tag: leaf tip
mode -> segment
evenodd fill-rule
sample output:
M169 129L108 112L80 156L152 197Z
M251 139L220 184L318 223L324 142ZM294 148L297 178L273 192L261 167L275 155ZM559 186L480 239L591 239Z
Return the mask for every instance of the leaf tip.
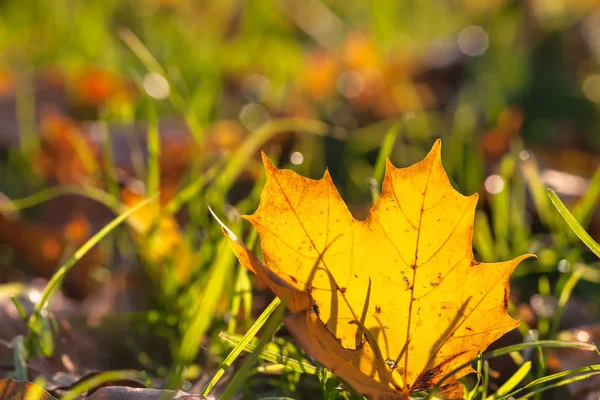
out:
M274 173L277 169L277 168L268 157L264 151L265 150L261 150L261 156L265 170L268 173Z
M434 143L431 149L423 161L426 159L432 160L433 158L434 162L439 162L441 165L441 139L437 139Z
M538 258L538 256L534 254L530 253L526 253L528 254L519 255L521 256L516 257L510 261L513 265L513 270L523 261L526 259L531 258L539 259Z
M388 171L393 170L391 169L396 169L396 168L390 160L389 157L386 157L385 166L385 170Z

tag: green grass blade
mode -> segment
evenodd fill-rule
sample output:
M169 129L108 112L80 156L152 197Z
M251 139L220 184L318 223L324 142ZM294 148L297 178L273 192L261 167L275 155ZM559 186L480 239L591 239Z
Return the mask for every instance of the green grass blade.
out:
M240 264L239 267L235 285L235 291L230 308L231 318L228 324L227 331L229 333L234 334L237 327L236 315L238 315L242 302L244 303L244 316L249 319L251 315L252 297L252 285L246 268ZM253 249L256 243L258 236L257 230L253 229L250 233L249 237L247 241L249 249Z
M112 140L111 136L108 131L107 123L104 121L98 121L97 128L102 138L102 155L105 169L104 180L108 191L115 199L119 198L119 186L117 178L117 171L114 159Z
M585 272L585 268L576 268L573 272L561 290L557 306L557 308L552 317L551 326L549 337L553 337L558 330L561 319L566 307L568 301L575 287L579 281L583 276Z
M227 332L231 333L235 333L237 326L237 317L243 301L245 302L244 315L248 318L246 299L247 301L246 294L251 292L251 285L247 270L241 265L239 265L235 282L233 295L229 312L230 316L227 327Z
M535 396L545 391L558 387L564 386L571 383L578 381L584 380L596 375L600 374L600 371L591 372L591 373L574 376L560 381L551 385L546 386L535 390L519 398L520 399L527 399Z
M522 171L531 193L536 210L540 218L545 225L550 228L555 228L555 220L551 206L545 193L546 188L541 179L537 164L532 159L528 159L522 163Z
M568 376L576 375L584 372L595 371L600 371L600 364L597 364L560 372L539 378L512 392L504 395L498 400L502 400L507 399L516 395L516 394L535 386L539 385Z
M521 173L516 168L511 174L510 179L507 183L511 188L510 211L510 232L511 256L529 252L531 232L530 224L526 222L527 189L526 184ZM511 152L517 164L520 159L520 155L523 150L523 141L515 137L511 143Z
M211 380L202 391L202 395L207 396L221 378L228 367L230 367L241 353L245 347L263 326L281 303L280 299L276 297L271 303L263 312L235 347L234 347L213 376Z
M489 386L489 362L486 360L483 361L483 365L482 394L482 398L486 398L487 397L487 393ZM433 389L431 393L435 392Z
M5 283L0 285L0 299L7 297L14 297L23 295L27 295L30 289L27 286L20 283Z
M18 335L13 338L10 343L13 355L13 361L15 372L15 379L21 381L26 381L28 378L26 362L27 357L24 339L23 335Z
M124 28L119 32L122 40L149 71L158 73L166 77L166 73L165 71L157 60L148 49L131 30Z
M375 203L380 194L385 172L386 161L389 157L393 149L394 145L403 126L408 117L404 117L400 122L393 125L388 131L384 138L375 164L372 178L370 179L372 200Z
M151 52L137 36L130 30L126 28L122 28L119 33L122 40L132 52L140 61L149 72L153 72L159 74L169 82L169 100L174 107L186 114L186 123L189 123L189 114L184 112L187 110L187 102L178 90L176 86L169 81L168 76L165 70ZM189 126L193 134L197 131L195 123Z
M24 322L27 322L27 318L28 319L25 311L20 303L17 298L18 297L12 296L11 299L19 315Z
M511 189L509 177L511 177L515 162L513 156L509 154L502 159L498 173L504 183L504 189L496 193L490 195L490 202L492 226L495 241L494 246L495 256L502 260L510 257L509 241L510 237L510 213Z
M186 204L196 198L199 193L204 189L209 181L215 177L222 167L222 162L217 162L216 164L198 178L180 190L176 196L168 202L163 211L164 216L171 216L175 214Z
M476 376L476 382L474 386L465 397L466 400L472 400L477 394L479 390L481 384L482 372L481 374L482 366L482 361L480 358L477 361Z
M48 313L42 312L40 315L40 328L35 338L37 341L36 345L40 352L44 357L50 357L54 354L55 346L55 341L56 333L58 333L53 324L53 321Z
M549 326L549 322L548 318L540 318L540 321L537 326L538 330L530 330L524 338L529 338L533 341L539 341L540 336L546 336L548 332ZM544 376L546 368L546 364L543 349L544 348L538 347L536 348L537 358L537 364L536 377L540 377Z
M147 191L148 196L152 196L160 190L160 141L157 116L156 107L155 103L150 98L148 101L148 164Z
M274 343L268 343L258 356L260 358L275 364L282 364L287 369L301 373L316 375L317 373L317 367L311 364L307 360L303 358L299 360L282 354L280 346ZM243 339L237 335L233 335L223 332L218 335L223 339L235 346ZM243 350L250 353L254 352L256 348L255 338L246 344ZM327 369L323 372L329 377L334 377Z
M508 393L518 385L527 375L531 369L532 364L531 361L527 361L498 389L494 395L487 397L486 400L494 400L498 399Z
M547 192L550 199L562 217L567 223L573 231L594 254L600 258L600 246L584 229L566 207L556 194L555 192L548 188Z
M272 338L272 337L278 329L280 325L285 307L285 301L277 305L276 309L271 317L266 324L256 348L254 352L247 357L241 367L240 367L219 398L225 400L232 398L247 379L251 368L254 366L259 357L260 353L265 346Z
M473 240L474 246L482 262L491 262L496 261L495 250L495 245L487 215L481 211L477 211L475 216L474 227L474 233Z
M401 122L393 125L389 130L384 139L379 152L375 165L373 175L373 177L380 185L384 177L386 160L388 159L391 153L403 126L404 120Z
M28 326L30 330L35 328L38 321L40 313L47 304L49 298L59 287L68 271L93 247L116 227L123 222L130 216L144 206L151 202L157 200L157 195L139 203L138 205L123 213L114 219L86 242L57 270L45 287L41 295L41 299L35 306L34 311L29 320Z
M21 71L18 75L17 83L15 93L15 107L17 124L19 131L21 152L26 155L31 156L40 149L40 136L37 129L36 122L36 104L35 83L33 71L30 65L22 65Z
M230 278L232 269L234 268L236 258L229 245L227 238L223 237L218 246L218 250L214 262L209 271L201 293L195 303L191 305L191 309L195 311L192 319L185 329L181 343L175 355L175 361L174 366L169 374L168 383L168 388L177 388L181 384L183 368L193 360L198 353L200 346L200 338L205 334L213 319L213 315L212 311L216 309L222 294L225 284Z
M585 228L587 228L590 222L593 213L600 197L600 167L598 167L595 172L590 181L590 183L586 191L575 205L572 213L576 220Z
M143 148L135 129L135 117L131 106L124 106L121 109L121 119L125 126L129 128L125 132L124 136L129 150L129 157L131 161L134 176L142 182L147 175L147 171L145 157Z
M150 384L147 373L133 370L117 370L115 371L107 371L93 376L78 383L65 393L61 399L64 400L74 400L88 391L111 381L136 380L143 381L148 388Z
M587 351L599 351L594 344L579 342L573 342L553 340L540 340L542 341L537 341L512 345L490 351L481 355L474 360L465 363L459 366L443 377L430 392L427 399L431 399L436 389L443 384L446 380L457 372L468 366L475 360L487 360L511 353L531 348L572 348Z
M65 195L80 195L96 201L104 205L112 211L116 213L122 213L121 203L108 193L100 189L90 186L66 185L60 185L46 189L32 195L18 199L13 199L9 201L0 200L0 212L12 212L36 206L54 198Z

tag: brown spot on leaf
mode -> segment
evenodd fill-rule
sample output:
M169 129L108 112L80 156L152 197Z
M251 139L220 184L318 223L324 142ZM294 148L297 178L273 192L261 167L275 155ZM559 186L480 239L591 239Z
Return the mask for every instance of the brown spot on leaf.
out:
M339 291L343 294L347 293L346 292L346 288L345 287L341 287L340 289L339 287Z
M425 390L431 388L433 385L432 379L441 372L440 366L434 368L424 372L418 377L414 385L411 389L411 392L416 392Z
M291 280L295 283L297 283L298 282L296 278L294 276L290 276Z
M429 389L434 385L433 379L437 376L442 372L444 366L452 362L455 358L459 357L462 353L459 353L450 357L440 364L422 373L416 380L413 386L410 391L413 392L417 392Z
M377 305L375 307L375 313L380 314L381 312L381 307Z
M313 313L315 313L318 317L319 315L319 307L316 303L314 304L313 304L311 308Z
M440 394L444 399L453 400L458 400L464 398L464 388L461 382L455 379L449 379L451 382L444 384L440 386Z

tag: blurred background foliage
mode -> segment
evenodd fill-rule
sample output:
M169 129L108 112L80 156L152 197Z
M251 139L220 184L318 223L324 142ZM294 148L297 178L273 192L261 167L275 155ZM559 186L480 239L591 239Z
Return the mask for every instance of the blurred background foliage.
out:
M206 199L233 230L254 244L256 237L238 218L255 210L264 178L258 154L262 148L281 165L317 179L326 167L357 218L365 217L382 179L381 161L387 155L396 166L407 166L423 158L435 139L442 137L444 164L456 188L464 194L481 193L473 242L477 259L496 262L530 251L540 258L520 265L513 278L512 313L523 321L519 334L507 335L506 343L561 338L589 342L598 335L600 264L567 227L546 196L545 187L554 188L593 237L600 238L600 219L595 211L600 191L600 5L596 0L406 0L342 1L235 0L21 1L2 0L0 4L0 273L3 315L14 327L1 336L6 341L25 334L26 361L40 363L29 375L51 379L58 370L81 375L89 369L139 368L165 380L165 386L202 390L231 348L218 336L244 334L272 298L239 266L206 208ZM324 371L289 367L276 354L301 360L302 354L283 334L275 340L272 358L264 357L243 389L247 393L305 396L312 392L337 397L337 383ZM64 293L51 302L48 317L15 321L9 296L20 295L25 314L34 313L44 283L33 277L50 277L79 246L117 215L160 191L160 201L143 207L74 265L65 279ZM543 376L547 369L573 369L573 354L556 352L537 359L531 378ZM496 387L527 360L513 357L494 366L499 372L488 384ZM86 337L64 347L65 327L41 321L69 321L70 329ZM71 357L72 371L62 362L47 360L58 351ZM91 348L105 347L107 357L81 356ZM572 395L596 390L597 384L569 390ZM224 390L225 377L215 390Z

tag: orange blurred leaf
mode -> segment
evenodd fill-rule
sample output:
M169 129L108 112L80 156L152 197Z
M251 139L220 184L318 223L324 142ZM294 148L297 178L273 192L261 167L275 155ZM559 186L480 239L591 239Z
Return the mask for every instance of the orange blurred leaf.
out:
M195 264L196 256L187 243L177 221L172 217L160 216L160 205L156 203L150 203L129 217L127 221L133 232L133 236L139 247L142 258L160 268L156 271L161 274L166 273L167 262L172 262L176 278L179 284L184 284L188 281L191 267ZM125 187L121 192L122 202L126 209L131 209L144 200L144 196L135 193ZM156 227L154 227L155 221L159 221Z
M90 237L91 229L88 219L80 212L75 212L68 223L63 228L39 223L29 223L19 219L11 219L0 212L0 242L5 243L25 258L32 267L37 275L44 277L50 277L60 265L62 259L71 246L80 246ZM91 272L104 262L104 257L99 247L95 246L84 256L68 274L66 284L70 292L77 297L85 297L93 287L93 283L90 278Z
M55 177L59 183L80 183L84 181L94 183L99 180L100 172L100 167L98 162L99 148L84 136L75 122L67 116L53 110L44 110L41 117L42 142L41 151L33 161L34 169L43 177Z

